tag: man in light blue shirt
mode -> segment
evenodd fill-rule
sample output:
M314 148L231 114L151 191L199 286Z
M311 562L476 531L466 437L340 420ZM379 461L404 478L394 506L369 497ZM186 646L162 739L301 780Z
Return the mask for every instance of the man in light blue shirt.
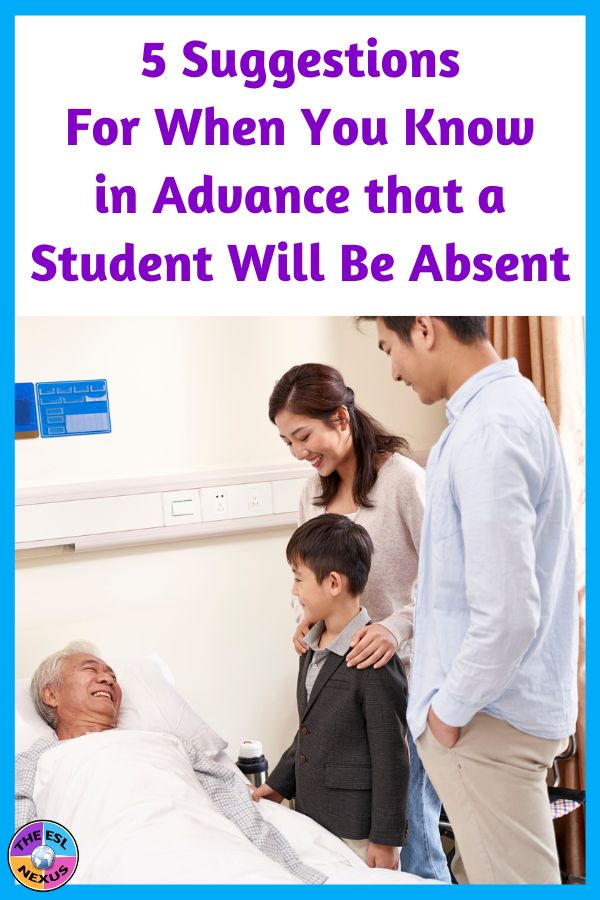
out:
M547 770L574 730L577 712L576 668L578 635L574 540L568 476L556 432L544 402L531 383L519 374L516 360L500 360L487 338L485 317L416 317L377 317L379 347L391 357L392 376L413 388L426 405L446 398L448 426L432 450L427 465L427 502L422 532L408 722L424 765L445 807L456 836L457 854L452 870L460 883L561 883L545 779Z

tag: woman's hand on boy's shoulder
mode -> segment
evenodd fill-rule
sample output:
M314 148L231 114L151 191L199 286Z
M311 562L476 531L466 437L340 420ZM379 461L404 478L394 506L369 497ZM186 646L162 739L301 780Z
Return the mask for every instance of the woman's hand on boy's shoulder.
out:
M304 638L314 624L303 618L298 625L294 634L293 639L294 648L299 655L305 654L309 648L303 641Z
M356 665L360 669L372 667L379 668L387 664L394 655L398 647L398 642L392 633L384 625L373 623L359 629L354 635L350 644L351 650L346 659L347 666L351 667Z
M397 847L373 843L369 842L367 849L367 865L372 868L384 868L393 870L397 870L399 865L399 851Z

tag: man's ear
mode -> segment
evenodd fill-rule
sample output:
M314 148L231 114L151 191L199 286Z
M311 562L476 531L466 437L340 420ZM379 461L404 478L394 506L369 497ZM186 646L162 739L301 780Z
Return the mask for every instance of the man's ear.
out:
M424 349L429 350L434 346L436 335L435 321L434 317L428 316L417 316L413 330L413 343L418 342Z
M345 577L339 573L334 571L329 573L328 580L329 578L328 584L331 595L335 597L341 595L343 587L343 583L342 579Z
M58 707L58 697L56 692L54 688L49 685L45 685L41 691L41 698L45 705L54 708Z

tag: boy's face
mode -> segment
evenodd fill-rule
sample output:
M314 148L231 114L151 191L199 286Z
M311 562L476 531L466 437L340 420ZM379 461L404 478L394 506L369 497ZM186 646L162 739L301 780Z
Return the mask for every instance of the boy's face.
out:
M303 609L305 618L309 621L316 622L327 617L331 612L336 602L330 588L330 579L326 577L320 585L313 571L298 560L292 567L294 578L292 593L297 597Z

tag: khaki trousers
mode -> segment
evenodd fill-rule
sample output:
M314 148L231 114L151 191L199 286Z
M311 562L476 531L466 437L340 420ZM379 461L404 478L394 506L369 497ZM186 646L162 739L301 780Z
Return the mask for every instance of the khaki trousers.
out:
M429 726L415 744L430 779L442 801L455 835L456 855L452 865L454 877L460 884L560 884L560 872L546 783L547 770L555 757L567 746L567 740L548 740L527 734L498 719L479 713L461 731L461 736L454 748L446 748L433 736Z

